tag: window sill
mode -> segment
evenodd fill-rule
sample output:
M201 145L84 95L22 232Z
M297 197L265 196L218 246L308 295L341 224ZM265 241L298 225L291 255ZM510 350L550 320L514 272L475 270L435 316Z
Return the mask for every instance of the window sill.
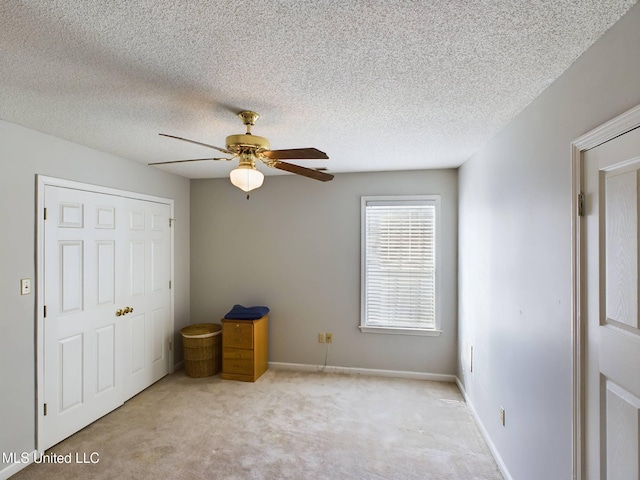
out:
M379 327L365 326L358 326L362 333L389 334L399 335L422 336L440 336L442 332L441 330L433 330L410 328Z

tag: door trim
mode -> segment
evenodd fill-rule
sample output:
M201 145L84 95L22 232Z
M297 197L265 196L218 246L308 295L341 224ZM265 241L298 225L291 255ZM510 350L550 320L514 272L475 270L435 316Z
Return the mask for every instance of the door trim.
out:
M35 401L36 451L40 454L44 453L41 447L43 443L41 427L43 412L42 403L40 399L44 398L44 359L42 353L44 346L44 252L45 247L44 242L45 221L44 216L45 186L52 186L105 194L170 205L171 222L174 217L174 200L166 198L122 190L37 174L36 179L36 301L35 319L36 323L36 382ZM174 229L170 227L170 280L174 279ZM170 297L169 321L172 338L175 330L174 317L174 289L170 288ZM169 370L174 368L174 347L169 350Z
M583 226L578 213L579 206L578 195L583 191L584 179L584 167L582 159L582 153L626 133L631 130L640 127L640 104L615 118L594 129L575 140L571 144L572 194L572 213L571 218L572 244L571 248L572 302L571 308L572 312L571 334L572 340L572 375L573 407L572 424L573 480L583 480L584 438L584 381L585 369L584 346L586 339L586 326L583 322L581 313L584 300L582 290L584 280L584 269L582 263L582 244L584 237Z

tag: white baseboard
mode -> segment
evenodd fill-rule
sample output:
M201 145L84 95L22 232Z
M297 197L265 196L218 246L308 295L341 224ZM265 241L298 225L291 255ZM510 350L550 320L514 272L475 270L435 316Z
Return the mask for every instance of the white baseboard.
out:
M0 470L0 480L6 480L10 477L16 474L23 469L32 463L33 463L39 451L35 450L27 454L28 458L21 462L21 453L15 453L18 455L17 462L8 464L4 469Z
M463 386L461 381L456 377L455 381L459 389L465 400L465 401L477 424L481 433L485 440L505 480L513 480L513 477L511 476L498 451L484 426L473 405L470 401Z
M184 367L184 360L183 360L179 362L175 364L174 363L173 369L171 373L174 373Z
M275 362L269 362L269 368L275 370L291 370L311 372L334 373L354 375L364 375L401 378L416 379L433 381L452 382L456 382L456 377L453 375L406 371L388 370L347 367L333 366L325 366L302 364Z

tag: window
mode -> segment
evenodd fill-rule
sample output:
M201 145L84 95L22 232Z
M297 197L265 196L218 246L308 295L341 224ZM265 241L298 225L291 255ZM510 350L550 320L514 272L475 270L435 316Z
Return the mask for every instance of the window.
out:
M361 245L361 331L371 333L385 333L427 335L439 335L437 257L437 225L440 207L440 196L434 195L422 196L362 197Z

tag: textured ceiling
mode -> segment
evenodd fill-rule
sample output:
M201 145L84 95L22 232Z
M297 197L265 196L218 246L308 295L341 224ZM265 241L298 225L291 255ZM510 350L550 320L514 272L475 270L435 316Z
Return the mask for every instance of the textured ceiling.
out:
M330 172L420 169L459 166L512 119L636 2L632 0L326 0L190 0L0 0L0 118L142 163L218 155L214 150L158 136L167 133L223 147L226 135L245 132L235 113L246 108L262 114L252 132L270 139L272 149L315 147L328 153L329 161L304 161L306 167L326 166ZM234 166L229 162L200 162L160 168L191 178L222 177Z

